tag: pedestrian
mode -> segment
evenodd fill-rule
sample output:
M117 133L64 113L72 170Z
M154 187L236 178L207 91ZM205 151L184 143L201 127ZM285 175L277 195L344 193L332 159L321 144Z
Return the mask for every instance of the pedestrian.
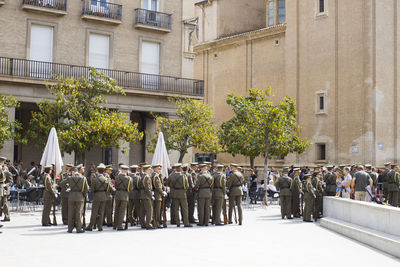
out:
M257 195L256 197L257 189L257 176L252 168L251 170L250 168L250 187L249 191L250 199L250 204L257 204Z
M391 206L396 207L398 206L399 196L400 176L398 172L399 172L399 168L396 164L393 169L388 172L387 177L387 182L388 198L388 202Z
M292 213L293 217L298 218L300 217L300 194L302 191L302 183L299 176L300 174L300 168L294 168L292 174L292 177L291 175L292 180L291 181L292 183L290 188L292 193L292 207L291 205Z
M322 180L322 174L319 172L314 172L313 174L312 185L315 189L315 197L316 195L314 206L314 211L313 216L314 220L315 220L322 217L321 216L323 212L323 202L324 190Z
M391 162L386 162L388 163L384 163L385 169L383 170L381 175L382 175L383 189L384 199L386 203L388 200L388 181L387 183L388 178L388 174L390 171Z
M197 162L193 162L189 165L191 165L190 169L188 171L188 177L187 175L188 181L188 188L186 192L187 196L188 208L189 215L188 213L190 223L196 223L196 221L194 216L195 204L195 200L196 192L194 191L194 187L196 183L197 177L198 164Z
M112 181L111 175L113 170L112 165L107 165L104 174L104 176L107 180L107 185L106 192L107 200L105 204L104 214L105 224L109 227L113 227L113 211L114 199L113 195L116 191L112 183L113 179Z
M363 166L359 165L356 169L357 171L354 175L354 177L352 183L352 191L355 195L355 200L364 201L365 201L366 195L366 188L369 184L372 189L372 180L369 175L365 172Z
M61 200L61 208L62 220L64 225L68 225L68 192L69 186L67 183L67 179L70 175L70 168L74 166L71 164L66 164L65 170L63 172L60 177L59 183L59 187L61 188L60 194Z
M152 200L153 202L154 198L152 194L152 180L150 176L151 172L151 165L143 165L142 168L144 174L139 183L141 184L141 193L140 197L141 201L141 205L140 210L142 219L144 223L143 225L142 223L142 228L149 230L155 229L154 228L151 224L153 213Z
M337 183L336 185L337 176L333 171L333 167L334 166L330 165L325 168L327 168L327 172L324 177L324 180L326 184L326 195L329 196L335 196L336 194Z
M153 190L154 194L153 209L153 219L155 222L155 227L160 228L162 228L161 213L161 208L162 200L166 195L166 194L163 190L163 182L161 172L162 166L161 164L157 164L152 166L154 172L153 173L151 177L152 179Z
M172 179L169 181L169 185L173 190L174 193L173 202L174 213L173 211L174 221L178 227L180 227L181 221L178 214L182 214L182 220L184 224L184 227L192 227L189 221L188 211L188 207L186 191L188 187L188 183L186 175L183 174L182 169L182 164L178 163L178 164L173 165L174 171ZM198 209L200 209L200 199L199 201Z

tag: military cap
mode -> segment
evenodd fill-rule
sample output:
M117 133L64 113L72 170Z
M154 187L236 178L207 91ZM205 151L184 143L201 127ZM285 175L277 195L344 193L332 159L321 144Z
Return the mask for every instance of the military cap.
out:
M240 170L242 170L244 169L240 166L236 167Z
M373 166L370 164L365 164L364 166L367 168L371 168Z
M143 165L142 168L143 170L147 170L147 169L151 168L151 165L147 164L148 165Z
M342 164L341 165L340 163L339 168L343 168L347 166L348 165Z
M283 171L289 171L289 167L283 167Z
M205 164L199 164L200 169L201 168L204 168L208 166Z
M102 163L100 163L97 167L97 169L104 169L107 167Z
M106 169L109 170L113 170L113 169L112 165L106 165Z
M303 177L307 177L306 178L313 176L309 173L307 173L303 175L305 176Z
M391 162L388 162L384 163L384 166L388 166L391 165ZM0 157L0 159L1 159L1 158Z
M292 170L294 171L300 171L300 168L297 167Z
M327 165L326 168L333 168L335 166L331 165Z
M224 165L223 164L219 164L215 166L218 168L224 168Z
M238 167L238 164L234 163L231 163L230 166L233 167Z
M6 161L8 159L5 157L0 157L0 161Z
M393 168L398 165L394 164L391 164L391 168Z
M198 164L198 162L193 162L189 165L193 166L197 166Z
M207 161L205 161L204 164L208 165L212 165L212 163Z
M84 166L83 164L80 164L76 166L77 169L81 169L85 167Z
M182 164L181 163L177 163L172 166L174 168L178 168L182 167Z
M313 172L313 176L316 176L321 173L319 172Z
M44 167L45 170L49 170L52 169L52 165L48 165Z
M182 165L182 168L185 168L189 167L189 164L186 163Z
M154 164L156 165L152 165L153 170L155 168L161 168L162 166L162 164Z
M121 166L120 164L120 169L124 170L128 170L129 168L129 167L123 164Z
M73 164L69 163L70 164L66 164L66 168L70 168L73 167Z
M137 169L138 167L138 165L132 165L128 167L131 169Z
M141 167L145 165L149 165L149 163L145 162L143 162L139 164L139 167Z

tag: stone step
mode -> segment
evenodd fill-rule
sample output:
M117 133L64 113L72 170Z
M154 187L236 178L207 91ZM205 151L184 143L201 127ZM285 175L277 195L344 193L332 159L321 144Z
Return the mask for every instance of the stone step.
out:
M394 256L400 258L400 236L392 235L379 231L369 228L361 226L351 223L328 217L323 217L320 222L321 226L363 243L380 250L384 252Z

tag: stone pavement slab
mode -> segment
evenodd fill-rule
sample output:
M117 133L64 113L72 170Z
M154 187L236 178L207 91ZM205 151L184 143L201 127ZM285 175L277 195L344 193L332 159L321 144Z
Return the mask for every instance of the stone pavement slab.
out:
M105 227L103 232L87 232L83 234L68 234L66 226L44 227L40 226L41 218L40 212L20 213L12 213L11 222L5 223L0 236L1 266L54 266L175 266L308 266L312 267L331 266L383 266L388 267L400 266L400 260L377 250L323 228L317 223L304 223L300 219L290 220L281 220L278 206L263 208L245 209L243 226L233 225L218 227L212 226L187 228L171 226L165 229L151 231L143 230L137 227L130 227L128 231L114 231L110 228ZM58 213L58 223L62 219ZM86 219L91 215L88 211Z

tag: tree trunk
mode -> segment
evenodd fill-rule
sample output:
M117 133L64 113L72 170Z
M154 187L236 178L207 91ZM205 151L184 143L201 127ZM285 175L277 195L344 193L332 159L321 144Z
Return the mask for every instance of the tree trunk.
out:
M265 183L268 179L268 159L269 149L268 136L269 136L267 131L264 138L265 138L265 154L264 171L264 175Z
M183 159L185 155L185 153L184 152L180 152L180 154L179 158L178 163L182 163Z
M250 157L250 168L254 170L254 157Z

